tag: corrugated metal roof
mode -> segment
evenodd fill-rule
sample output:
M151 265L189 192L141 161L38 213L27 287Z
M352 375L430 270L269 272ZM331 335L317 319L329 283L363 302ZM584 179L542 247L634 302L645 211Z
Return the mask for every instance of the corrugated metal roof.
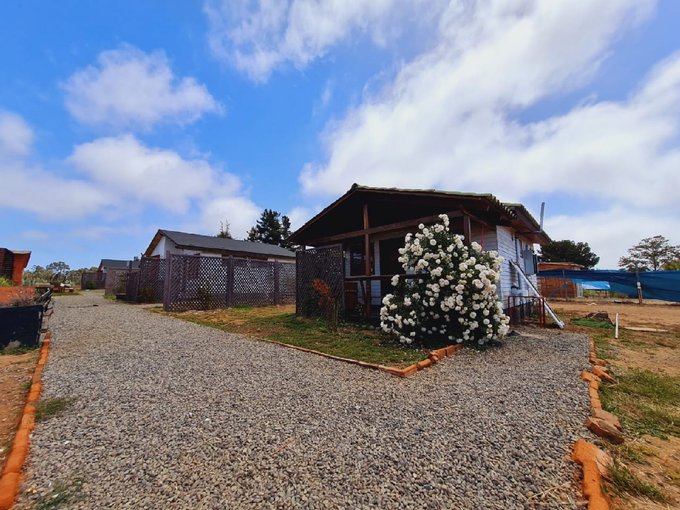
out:
M270 256L296 258L294 252L276 245L240 240L220 238L219 237L196 234L160 229L159 233L166 236L178 246L188 248L202 249L211 251L251 253Z

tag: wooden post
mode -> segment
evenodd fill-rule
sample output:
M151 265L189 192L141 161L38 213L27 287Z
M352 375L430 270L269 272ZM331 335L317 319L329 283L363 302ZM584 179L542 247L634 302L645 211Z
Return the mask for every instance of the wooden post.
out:
M463 224L464 240L465 244L469 246L471 243L471 219L469 215L465 213L463 215Z
M172 276L172 254L168 251L166 254L166 263L164 284L163 297L163 303L164 311L169 311L170 306L171 302Z
M280 302L280 289L279 285L280 269L280 264L277 259L274 263L274 304L279 306Z
M370 236L368 232L369 226L368 206L364 202L363 209L364 246L365 252L364 254L365 258L365 276L371 276L370 247ZM370 316L371 300L371 281L367 279L365 283L366 287L364 309L364 315L367 320Z
M234 284L234 256L229 256L227 276L227 296L226 294L227 307L233 306Z
M301 254L300 250L296 251L295 282L296 289L295 290L295 312L297 317L301 314L300 303L301 296L303 295L301 291L300 274L300 266ZM304 251L306 247L302 246L302 251Z

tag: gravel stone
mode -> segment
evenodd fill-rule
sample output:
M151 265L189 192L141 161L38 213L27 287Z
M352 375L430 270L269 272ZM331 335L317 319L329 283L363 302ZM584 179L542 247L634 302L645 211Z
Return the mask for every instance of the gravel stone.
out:
M75 509L124 508L232 509L236 508L467 509L581 508L582 502L577 485L578 467L568 459L573 442L586 434L583 424L589 410L586 386L578 375L587 366L588 348L584 335L528 329L485 351L465 349L408 380L152 313L144 307L104 300L99 292L87 292L83 295L57 299L52 323L53 341L44 376L43 398L69 397L73 403L61 414L37 424L31 440L31 449L19 507L25 509L50 493L55 484L79 481L78 495L64 506Z

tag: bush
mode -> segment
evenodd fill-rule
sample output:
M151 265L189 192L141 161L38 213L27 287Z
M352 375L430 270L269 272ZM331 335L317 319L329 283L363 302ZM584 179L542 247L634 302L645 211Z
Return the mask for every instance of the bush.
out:
M9 279L5 277L1 276L0 277L0 287L10 287L14 286L14 283Z
M474 243L469 247L464 245L462 236L450 234L448 216L440 215L442 222L431 226L419 225L419 232L414 235L408 234L405 239L405 246L399 250L399 259L405 271L413 276L398 275L393 278L394 293L385 296L381 310L381 328L406 344L440 340L444 337L450 341L483 344L507 335L509 319L504 313L496 292L502 258L495 252L482 252L480 244Z

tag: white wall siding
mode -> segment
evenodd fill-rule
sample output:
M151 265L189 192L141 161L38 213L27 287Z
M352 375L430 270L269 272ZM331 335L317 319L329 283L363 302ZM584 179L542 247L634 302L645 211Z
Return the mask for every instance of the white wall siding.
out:
M165 256L166 248L166 238L165 236L161 236L160 240L158 243L155 247L151 254L152 258L154 256L159 256L162 258L166 257Z
M499 290L499 296L503 302L503 306L507 307L507 298L510 294L511 285L517 281L516 269L510 263L511 260L516 262L517 258L515 243L512 229L508 227L497 226L497 242L499 255L504 258L501 269L501 284Z

